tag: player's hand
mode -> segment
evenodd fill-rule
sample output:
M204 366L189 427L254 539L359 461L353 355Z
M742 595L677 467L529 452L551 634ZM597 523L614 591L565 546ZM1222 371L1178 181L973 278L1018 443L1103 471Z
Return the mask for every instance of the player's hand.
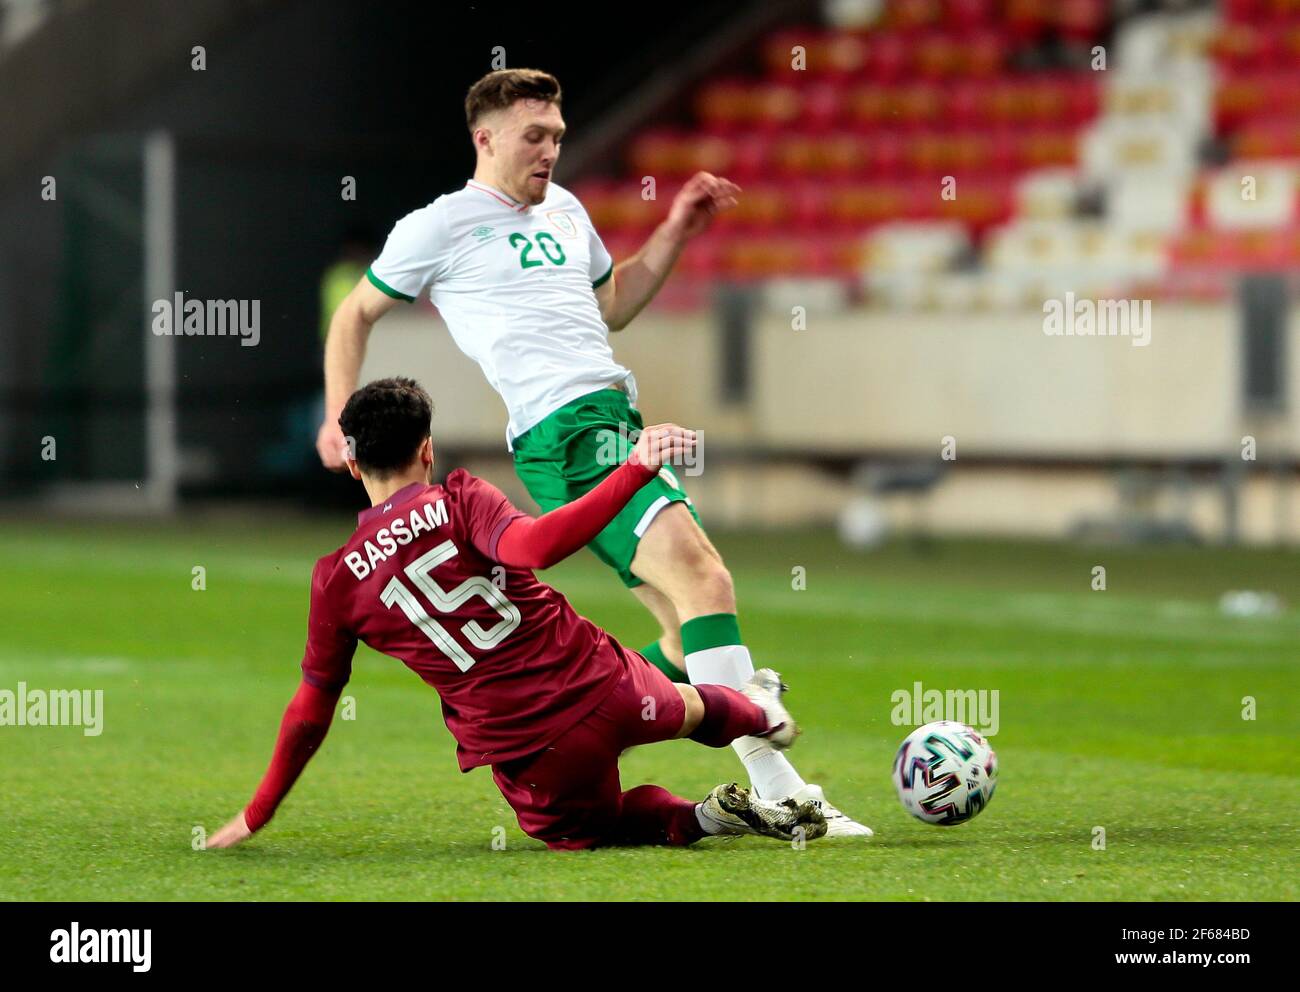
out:
M347 450L346 440L336 420L327 418L319 428L316 446L318 454L324 467L331 471L338 472L344 471L345 467L344 455Z
M716 177L706 172L697 172L684 186L675 197L670 208L667 223L676 236L684 240L694 237L708 228L717 212L735 207L740 187L725 178Z
M645 428L641 433L629 457L629 462L656 469L664 465L679 461L694 451L696 444L696 432L673 424L662 424Z
M251 836L252 832L248 827L242 810L239 814L208 839L205 845L205 849L219 849L231 847Z

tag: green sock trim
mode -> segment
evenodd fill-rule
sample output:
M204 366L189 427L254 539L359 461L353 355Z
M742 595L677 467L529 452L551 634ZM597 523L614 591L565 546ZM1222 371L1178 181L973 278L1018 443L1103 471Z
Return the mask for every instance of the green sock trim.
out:
M686 684L689 680L685 672L676 666L664 653L658 641L645 648L640 653L673 682Z
M737 615L729 613L719 613L697 617L684 623L681 629L684 655L689 655L699 651L722 646L737 645L742 644Z

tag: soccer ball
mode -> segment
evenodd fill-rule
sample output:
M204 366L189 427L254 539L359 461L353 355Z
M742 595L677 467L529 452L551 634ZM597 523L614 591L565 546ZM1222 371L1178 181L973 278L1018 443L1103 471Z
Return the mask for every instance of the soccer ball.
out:
M970 727L954 721L938 721L919 727L900 744L893 766L893 778L901 803L910 814L927 823L949 826L963 823L977 815L992 798L997 782L997 756L985 739Z

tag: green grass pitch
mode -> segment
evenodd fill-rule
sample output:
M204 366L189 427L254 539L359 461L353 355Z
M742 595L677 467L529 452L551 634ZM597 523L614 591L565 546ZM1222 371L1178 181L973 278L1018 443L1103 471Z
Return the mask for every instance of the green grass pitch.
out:
M0 522L0 688L102 688L105 726L97 738L74 728L0 728L5 825L0 831L0 898L11 900L555 899L1294 900L1299 895L1300 612L1250 620L1221 616L1216 600L1227 588L1269 589L1300 605L1300 557L1279 552L1083 548L1039 542L953 541L854 555L822 532L715 535L736 576L743 631L759 663L775 666L791 685L790 706L806 730L791 755L804 776L877 832L871 841L810 842L804 850L761 838L708 840L688 849L624 849L558 854L522 835L485 769L460 775L434 693L399 663L361 648L347 694L355 698L355 720L336 719L327 741L269 827L242 847L221 853L191 850L195 826L213 831L245 804L268 762L283 708L297 685L312 561L348 536L347 519L259 524L193 517L174 524ZM913 821L898 804L888 775L895 748L909 728L891 723L891 693L920 681L926 688L998 690L1000 781L995 799L977 820L951 829ZM680 741L631 751L622 760L624 786L651 781L696 798L721 781L746 780L734 754ZM596 559L584 552L547 575L580 610L635 648L654 637L652 621ZM1091 568L1106 566L1108 590L1091 591ZM191 589L194 566L206 569L206 590ZM1255 720L1243 719L1243 698L1255 699ZM803 568L807 588L793 589L794 568Z

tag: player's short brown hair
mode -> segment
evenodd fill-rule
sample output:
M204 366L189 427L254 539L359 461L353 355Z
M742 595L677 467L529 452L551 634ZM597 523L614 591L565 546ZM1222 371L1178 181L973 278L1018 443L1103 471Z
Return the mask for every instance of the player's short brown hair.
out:
M368 475L383 480L412 462L421 444L431 433L432 402L427 392L414 380L401 376L372 381L352 394L339 417L339 424L345 437L349 438L352 453L360 469Z
M561 90L559 82L553 75L537 69L520 68L496 70L482 77L470 87L465 100L466 119L469 130L473 132L481 116L494 111L507 109L520 99L535 99L559 105L561 100Z

